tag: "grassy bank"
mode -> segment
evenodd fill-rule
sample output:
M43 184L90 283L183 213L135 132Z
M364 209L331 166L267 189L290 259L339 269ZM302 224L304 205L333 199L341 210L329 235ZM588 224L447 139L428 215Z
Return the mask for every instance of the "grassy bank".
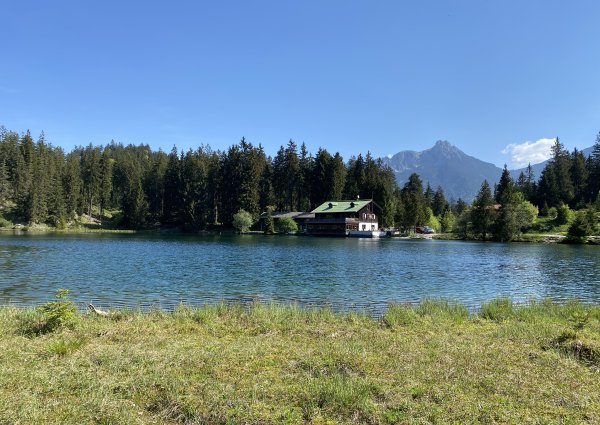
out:
M391 306L380 320L367 316L276 305L257 305L250 307L217 305L194 309L182 307L173 312L113 312L108 318L80 313L65 322L48 325L48 313L5 307L0 310L0 423L194 424L204 423L600 423L600 308L573 303L559 305L541 301L516 308L507 300L497 300L483 306L477 314L471 316L463 306L428 301L413 307Z

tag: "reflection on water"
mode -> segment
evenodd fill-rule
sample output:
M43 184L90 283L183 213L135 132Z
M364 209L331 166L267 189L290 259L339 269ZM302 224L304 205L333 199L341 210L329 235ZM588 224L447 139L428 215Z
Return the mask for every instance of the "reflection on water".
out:
M416 302L425 298L449 298L473 307L494 297L508 296L517 301L543 297L559 300L577 298L592 302L600 302L600 251L599 247L534 244L507 244L443 241L424 241L262 236L172 236L104 235L0 235L0 303L37 304L50 299L57 287L69 288L78 302L93 302L102 306L138 307L157 306L169 309L182 302L193 305L233 300L245 302L272 300L310 305L328 305L338 309L364 309L378 313L390 302Z

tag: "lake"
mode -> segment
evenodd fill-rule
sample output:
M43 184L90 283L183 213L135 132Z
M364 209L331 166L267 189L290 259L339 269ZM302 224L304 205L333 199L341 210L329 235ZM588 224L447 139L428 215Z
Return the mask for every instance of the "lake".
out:
M576 298L586 302L600 302L600 247L540 244L510 244L451 241L297 237L287 236L237 235L215 236L180 235L90 234L66 235L32 234L21 232L13 234L0 234L0 304L35 305L51 299L55 290L63 287L71 290L73 299L82 304L90 302L102 307L157 307L169 309L181 303L199 305L222 301L276 301L303 305L330 306L337 310L364 310L377 314L391 302L412 303L427 298L445 298L463 303L472 308L479 306L483 301L505 295L518 302L534 298L561 300Z

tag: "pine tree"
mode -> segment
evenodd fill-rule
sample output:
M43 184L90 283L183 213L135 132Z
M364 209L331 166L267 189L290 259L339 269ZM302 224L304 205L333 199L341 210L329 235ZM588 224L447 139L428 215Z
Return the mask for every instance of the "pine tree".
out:
M10 185L8 178L8 172L3 157L0 160L0 211L2 210L5 204L9 197Z
M66 155L65 167L62 178L63 191L65 200L65 211L68 219L73 219L81 212L80 208L82 196L82 186L80 164L80 150L75 150Z
M313 158L308 152L305 143L302 143L300 150L299 165L299 181L298 185L299 191L298 195L299 201L299 209L302 211L307 211L311 210L311 203L312 177L314 162Z
M434 192L429 183L428 181L424 194L424 197L425 205L430 208L432 208L433 202Z
M586 192L587 192L586 200L590 202L594 201L598 195L600 191L600 131L596 138L592 153L588 159L588 163L587 167L589 172L587 188Z
M505 163L501 177L495 191L495 201L500 204L504 204L511 198L515 191L514 183Z
M586 159L582 152L575 149L574 150L571 156L571 162L570 175L573 186L574 194L571 204L574 207L583 207L589 199L587 199L588 179L588 170L586 166Z
M110 148L106 147L102 152L99 163L100 173L99 193L100 215L100 222L102 222L102 217L103 217L105 208L110 204L112 191L113 171L114 159L110 155Z
M168 160L164 176L164 197L162 222L166 224L181 224L180 216L181 206L181 197L180 193L181 183L181 170L180 161L177 149L174 145L168 157Z
M489 184L485 179L474 201L471 213L472 228L475 234L480 236L484 241L491 232L495 217L494 201Z
M84 200L86 204L88 216L92 217L94 202L97 202L99 198L101 178L100 159L101 155L99 147L94 147L91 143L83 151L81 162L81 166Z
M438 186L433 196L432 207L433 214L436 216L440 216L448 208L448 204L445 198L443 190L441 186Z
M406 228L413 228L420 225L425 225L429 218L427 214L427 206L424 195L422 182L418 174L414 173L409 176L409 178L402 190L402 203L404 211L401 222L402 226Z

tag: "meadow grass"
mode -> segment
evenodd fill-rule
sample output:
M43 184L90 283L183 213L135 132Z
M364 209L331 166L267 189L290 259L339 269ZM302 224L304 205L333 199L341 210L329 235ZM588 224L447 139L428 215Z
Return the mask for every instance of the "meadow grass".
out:
M379 319L356 313L336 313L328 309L307 309L292 305L258 304L250 306L217 304L198 308L181 306L173 311L117 311L107 317L79 314L67 324L51 331L31 333L31 324L45 320L37 310L0 307L0 424L70 423L75 424L95 424L312 423L316 424L359 423L385 424L398 423L600 423L600 307L573 302L558 304L547 301L534 301L518 306L506 299L491 300L471 315L462 305L436 300L425 301L417 305L391 305Z

